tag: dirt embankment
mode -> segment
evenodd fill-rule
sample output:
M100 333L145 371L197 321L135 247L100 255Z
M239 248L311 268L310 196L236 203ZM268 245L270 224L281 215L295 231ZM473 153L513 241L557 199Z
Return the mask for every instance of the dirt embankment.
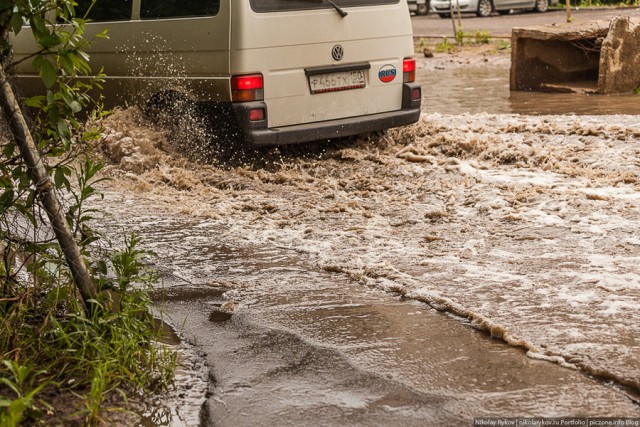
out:
M479 69L480 68L509 68L511 56L510 43L505 40L492 41L488 43L477 43L467 44L461 47L456 46L454 41L448 39L436 42L431 39L428 43L423 40L418 42L415 49L417 64L420 69L430 70L457 69L466 67Z

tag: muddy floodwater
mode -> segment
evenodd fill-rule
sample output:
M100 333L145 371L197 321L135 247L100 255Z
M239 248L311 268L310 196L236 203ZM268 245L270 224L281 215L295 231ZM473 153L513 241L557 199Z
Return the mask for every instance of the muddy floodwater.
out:
M176 133L151 127L134 108L117 112L106 121L104 151L111 164L104 173L113 179L103 186L104 200L94 202L104 211L105 233L114 236L136 231L158 255L154 265L165 277L156 299L186 343L207 361L208 391L178 400L180 409L148 416L144 425L252 426L257 425L388 426L471 425L475 417L640 417L640 123L635 115L576 110L552 115L543 102L514 102L505 85L505 68L478 67L476 83L455 78L455 70L430 70L425 62L421 72L439 71L451 78L439 88L435 72L425 86L427 105L419 123L379 137L262 150L226 164L198 161L184 146L196 132Z
M476 61L464 66L458 62L449 63L444 61L439 61L434 64L427 62L417 71L417 77L423 85L424 95L423 111L430 113L436 112L445 114L476 113L544 115L570 114L595 115L640 114L640 95L633 94L609 95L605 96L564 93L551 93L518 91L509 92L509 69L501 63L495 65L491 63L485 65Z

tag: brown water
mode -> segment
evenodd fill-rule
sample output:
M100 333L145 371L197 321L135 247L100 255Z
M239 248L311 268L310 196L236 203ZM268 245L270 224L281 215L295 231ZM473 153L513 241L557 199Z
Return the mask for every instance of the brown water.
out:
M465 320L441 313L424 304L358 285L345 276L316 269L309 258L292 251L271 246L242 245L235 247L205 244L218 240L223 231L209 224L187 221L184 228L135 227L154 241L154 248L163 252L191 240L190 249L202 255L190 259L189 268L180 260L181 267L196 274L193 280L202 281L206 278L197 272L209 271L214 263L217 272L215 280L198 285L179 279L167 280L164 307L205 353L211 367L212 396L204 405L204 425L229 426L270 425L376 426L405 425L411 426L468 424L475 416L563 416L571 413L586 416L603 416L610 413L613 404L617 415L639 416L640 410L624 393L575 371L524 356L524 352L476 331ZM199 232L196 244L191 231L195 227Z
M211 370L208 395L188 395L182 403L168 404L173 410L150 413L146 425L198 425L201 414L206 425L459 425L479 416L639 416L640 352L639 207L640 128L635 116L523 116L508 114L426 113L419 124L390 132L387 137L262 151L239 165L200 164L182 156L180 136L149 128L132 109L117 113L105 123L111 132L102 145L112 164L105 173L114 179L104 187L103 222L109 234L137 231L158 255L157 267L165 276L167 309L176 327L195 348L206 352ZM440 105L508 105L500 94L505 83L483 73L485 88L475 97L439 96Z
M588 95L560 93L526 92L521 91L509 92L509 68L471 67L455 67L444 69L423 69L418 71L417 80L422 84L424 96L423 111L427 113L435 112L445 114L478 113L538 115L574 114L581 115L597 115L640 114L640 95L633 94L623 95Z
M210 397L203 403L203 395L183 395L173 408L171 401L162 404L163 411L149 411L145 426L197 425L201 416L203 425L239 426L262 425L385 426L468 425L475 416L608 416L640 416L640 408L621 388L593 379L577 370L525 356L525 352L475 330L469 320L437 311L423 303L363 285L342 273L317 268L315 257L285 247L277 242L260 244L230 238L229 230L209 220L174 214L153 213L153 204L109 193L105 202L126 210L130 216L119 224L146 237L147 245L158 253L161 264L157 266L165 276L161 308L171 315L172 321L205 356L210 365Z

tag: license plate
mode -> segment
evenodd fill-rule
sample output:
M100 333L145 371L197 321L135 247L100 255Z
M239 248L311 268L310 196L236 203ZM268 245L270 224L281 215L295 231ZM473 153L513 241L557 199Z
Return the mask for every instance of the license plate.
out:
M309 82L312 95L313 94L358 89L366 87L364 70L352 70L354 71L338 72L334 73L320 74L309 76Z

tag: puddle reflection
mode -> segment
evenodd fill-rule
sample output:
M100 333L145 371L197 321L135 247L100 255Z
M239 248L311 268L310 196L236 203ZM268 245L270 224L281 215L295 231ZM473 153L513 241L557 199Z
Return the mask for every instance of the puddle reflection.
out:
M423 111L427 113L457 114L466 113L516 114L531 115L567 115L571 114L592 115L640 114L640 95L633 94L615 95L586 95L563 93L521 92L510 92L509 87L509 68L454 68L441 70L418 70L417 79L423 86Z

